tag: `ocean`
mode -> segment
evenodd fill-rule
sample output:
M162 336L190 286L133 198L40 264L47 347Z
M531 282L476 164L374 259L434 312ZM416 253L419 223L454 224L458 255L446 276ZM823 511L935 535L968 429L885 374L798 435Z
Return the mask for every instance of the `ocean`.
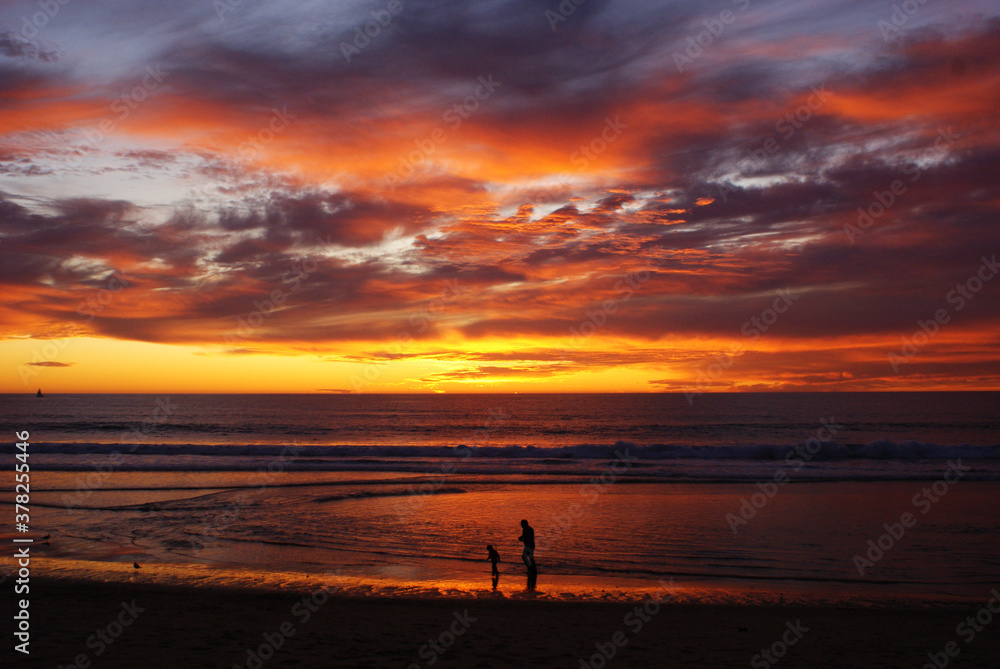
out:
M835 602L874 605L896 602L978 601L994 586L1000 567L1000 393L871 393L526 395L100 395L0 396L5 441L0 448L3 467L14 471L16 432L30 432L31 536L50 536L36 546L40 569L65 578L157 580L284 588L328 578L357 593L628 599L670 583L677 600L712 602ZM538 537L539 581L527 583L518 540L520 519L529 519ZM502 557L496 590L490 580L485 544L494 544ZM1 500L13 515L13 489L8 486Z

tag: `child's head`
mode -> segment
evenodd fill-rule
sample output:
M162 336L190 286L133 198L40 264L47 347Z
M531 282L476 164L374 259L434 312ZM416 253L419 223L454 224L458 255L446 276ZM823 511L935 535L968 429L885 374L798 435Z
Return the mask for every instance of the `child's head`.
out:
M494 549L492 545L488 545L486 546L488 551L492 552Z

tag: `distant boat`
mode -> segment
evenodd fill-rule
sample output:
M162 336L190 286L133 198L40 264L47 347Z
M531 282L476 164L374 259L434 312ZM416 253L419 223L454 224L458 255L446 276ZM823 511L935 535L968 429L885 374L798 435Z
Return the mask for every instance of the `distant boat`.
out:
M36 395L36 397L40 397L38 398L44 397L41 390L39 389L38 388Z

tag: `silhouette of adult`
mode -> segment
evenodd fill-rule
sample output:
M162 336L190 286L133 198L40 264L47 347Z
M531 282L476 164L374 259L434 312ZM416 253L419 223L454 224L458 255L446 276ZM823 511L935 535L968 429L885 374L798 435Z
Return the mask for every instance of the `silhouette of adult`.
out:
M522 533L519 539L524 545L522 555L522 559L526 565L529 573L535 573L537 569L534 556L535 546L535 536L533 528L530 526L527 520L521 520Z

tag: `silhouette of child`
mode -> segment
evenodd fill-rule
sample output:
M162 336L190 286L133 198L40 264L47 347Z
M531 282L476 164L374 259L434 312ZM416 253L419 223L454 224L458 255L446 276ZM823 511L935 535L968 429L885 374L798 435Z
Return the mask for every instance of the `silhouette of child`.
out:
M492 573L495 578L499 576L498 568L498 564L500 557L498 553L492 545L487 545L488 556L487 560L491 561L492 567Z

